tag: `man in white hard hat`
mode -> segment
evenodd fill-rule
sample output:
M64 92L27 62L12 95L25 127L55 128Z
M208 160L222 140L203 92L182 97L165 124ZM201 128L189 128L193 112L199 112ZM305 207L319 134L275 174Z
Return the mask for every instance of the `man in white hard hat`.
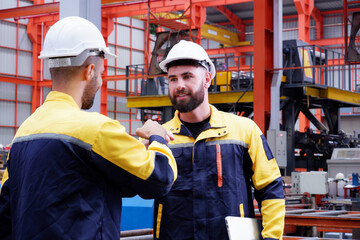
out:
M262 235L263 239L281 239L283 232L285 207L281 176L278 166L272 154L265 138L258 126L250 119L217 110L214 106L210 105L208 99L208 89L216 73L214 65L203 48L195 43L182 40L171 49L165 60L160 63L162 70L167 72L169 84L169 97L176 111L173 119L163 125L167 129L173 133L175 139L169 143L178 167L178 177L169 193L165 196L155 201L154 228L154 238L165 240L189 239L220 240L228 239L224 217L228 215L255 218L252 194L252 186L261 211L263 228Z
M53 83L53 87L42 106L37 109L19 128L13 141L7 164L7 168L1 185L0 202L0 239L120 239L121 197L138 194L144 198L160 197L168 192L177 176L176 164L167 143L173 136L157 123L148 120L142 128L137 129L137 134L149 140L148 151L141 142L126 133L125 128L116 121L98 113L82 111L91 107L95 93L101 87L104 68L104 58L115 57L108 49L100 32L92 23L79 17L67 17L54 24L47 33L40 58L48 60Z

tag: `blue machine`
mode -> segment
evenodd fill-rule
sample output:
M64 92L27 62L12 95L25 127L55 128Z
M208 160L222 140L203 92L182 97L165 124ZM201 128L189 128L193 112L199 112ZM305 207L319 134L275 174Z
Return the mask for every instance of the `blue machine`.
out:
M133 230L140 229L153 228L153 219L154 199L148 200L143 199L137 195L132 198L123 198L122 202L123 204L122 208L121 221L121 231Z

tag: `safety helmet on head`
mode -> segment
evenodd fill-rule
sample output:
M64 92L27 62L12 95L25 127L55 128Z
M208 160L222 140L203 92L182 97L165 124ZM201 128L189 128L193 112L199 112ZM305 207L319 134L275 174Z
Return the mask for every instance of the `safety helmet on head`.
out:
M181 40L179 43L175 44L169 52L165 60L161 61L159 65L161 69L165 72L167 72L167 65L172 62L175 61L185 59L189 59L199 61L205 61L209 66L209 68L207 68L211 74L211 78L214 78L216 73L215 67L213 63L204 49L199 45L193 42L184 40Z
M39 59L49 59L48 62L50 68L58 67L81 66L89 56L102 55L106 58L112 58L117 57L111 53L109 49L106 45L103 37L101 33L95 25L89 21L83 18L75 16L71 16L62 19L57 22L51 27L46 35L44 42L43 49L40 54Z

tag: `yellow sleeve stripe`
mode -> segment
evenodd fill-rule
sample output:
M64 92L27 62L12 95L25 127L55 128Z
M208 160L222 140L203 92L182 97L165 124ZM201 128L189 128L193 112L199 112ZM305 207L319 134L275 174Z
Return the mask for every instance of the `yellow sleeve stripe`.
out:
M239 206L240 212L240 217L244 217L244 207L242 202Z
M162 215L163 204L159 204L158 209L158 211L156 223L157 224L156 229L156 237L158 240L160 233L160 227Z

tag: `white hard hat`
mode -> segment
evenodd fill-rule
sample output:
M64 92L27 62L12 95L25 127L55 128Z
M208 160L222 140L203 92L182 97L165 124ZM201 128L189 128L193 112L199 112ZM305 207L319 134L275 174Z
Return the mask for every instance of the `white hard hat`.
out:
M345 178L344 174L340 172L341 173L337 173L335 177L335 180L340 180Z
M166 65L171 62L178 60L186 59L190 59L200 61L206 61L209 65L209 71L211 74L211 78L214 78L216 73L215 67L203 47L193 42L184 40L181 40L179 43L175 44L169 52L165 60L161 61L159 65L161 69L165 72L167 72L167 68Z
M49 59L49 67L81 66L88 56L103 54L105 58L112 58L117 57L111 53L109 49L106 45L103 37L101 33L95 25L89 21L83 18L75 16L71 16L62 19L57 22L51 27L46 35L44 42L43 49L40 54L39 59Z

